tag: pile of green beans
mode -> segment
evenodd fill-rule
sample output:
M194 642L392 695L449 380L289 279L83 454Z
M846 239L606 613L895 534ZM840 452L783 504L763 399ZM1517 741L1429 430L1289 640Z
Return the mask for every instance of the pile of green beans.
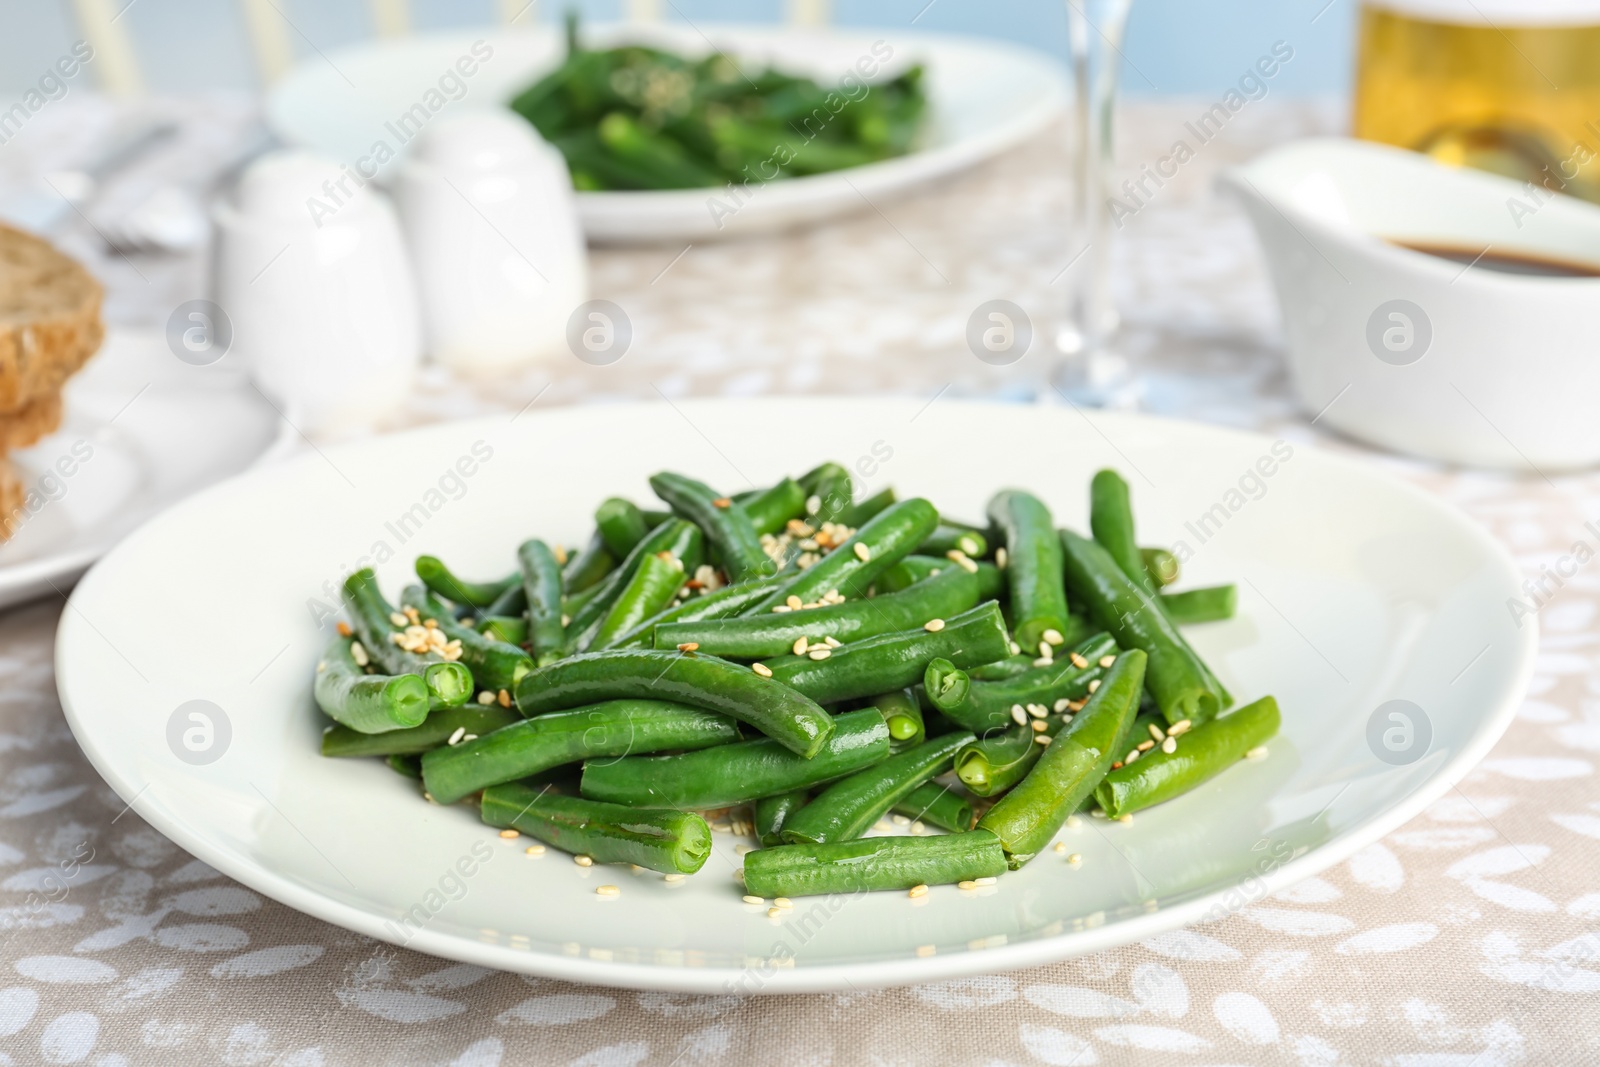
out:
M595 508L593 535L574 550L539 538L524 539L498 579L467 578L433 555L420 556L396 608L370 568L351 575L342 587L349 620L330 636L311 688L326 718L324 756L381 758L404 777L386 779L440 804L473 803L483 823L577 854L581 863L631 863L679 879L705 866L720 817L749 830L762 847L745 857L745 889L762 897L907 888L920 897L931 883L980 884L1039 858L1076 811L1123 819L1205 784L1242 760L1262 757L1281 720L1271 696L1230 712L1232 696L1179 628L1231 618L1238 604L1233 585L1178 590L1182 553L1139 544L1129 486L1114 470L1099 471L1090 483L1089 538L1058 526L1045 500L1020 488L995 493L983 528L942 516L930 500L881 488L859 499L850 469L835 462L739 492L668 470L648 479L660 506L610 496Z

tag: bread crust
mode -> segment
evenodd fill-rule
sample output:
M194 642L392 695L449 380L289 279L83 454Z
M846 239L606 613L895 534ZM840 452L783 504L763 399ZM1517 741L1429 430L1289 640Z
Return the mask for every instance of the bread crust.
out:
M58 393L63 383L93 355L103 341L104 329L100 314L103 297L102 287L80 264L56 250L47 241L0 223L0 416L18 415L28 406Z

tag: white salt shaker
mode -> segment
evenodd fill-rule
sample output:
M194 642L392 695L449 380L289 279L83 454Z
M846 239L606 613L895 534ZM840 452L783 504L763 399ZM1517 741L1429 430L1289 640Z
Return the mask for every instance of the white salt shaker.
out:
M467 373L504 371L556 358L566 352L567 320L587 296L585 247L565 161L524 119L507 111L485 109L442 118L428 127L398 175L396 196L422 301L428 352L435 362Z
M217 207L218 236L214 262L213 297L232 322L233 346L261 391L284 406L284 414L304 433L343 437L373 426L402 404L413 386L421 359L420 311L397 217L388 199L345 167L301 150L265 155L245 171L231 200Z

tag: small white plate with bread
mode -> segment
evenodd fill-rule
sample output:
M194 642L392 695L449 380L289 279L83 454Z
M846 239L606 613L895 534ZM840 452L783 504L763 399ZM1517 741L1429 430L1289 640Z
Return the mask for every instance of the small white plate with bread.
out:
M125 534L182 497L250 466L283 442L283 420L226 359L209 366L193 366L176 359L158 332L106 330L100 320L101 288L83 268L39 238L0 225L0 608L53 592L64 596L83 571Z

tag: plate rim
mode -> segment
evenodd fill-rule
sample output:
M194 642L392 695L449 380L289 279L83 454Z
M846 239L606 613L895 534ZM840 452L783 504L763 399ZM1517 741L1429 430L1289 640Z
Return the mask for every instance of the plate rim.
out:
M178 820L164 818L165 808L145 821L196 857L231 878L291 908L356 933L446 959L588 985L702 994L791 994L888 987L1015 970L1124 946L1195 924L1214 908L1226 889L1090 929L1032 938L1012 944L935 955L773 968L754 990L743 988L752 967L695 966L609 961L481 942L424 928L400 943L376 915L301 886L241 854L214 845ZM1540 628L1536 617L1517 630L1517 660L1505 698L1484 716L1463 749L1386 810L1295 859L1257 876L1260 898L1328 869L1413 819L1474 769L1504 735L1525 695L1536 665ZM1381 467L1309 442L1296 445L1342 471L1381 480L1472 537L1510 580L1521 576L1509 551L1465 512ZM72 594L58 624L53 658L59 702L76 740L93 767L131 809L145 788L129 782L94 740L66 693L68 642L81 639L74 602L81 594L82 585ZM1270 443L1268 435L1214 424L1141 413L1076 411L1088 421L1136 426L1153 422L1191 432ZM333 448L359 448L479 424L501 426L499 415L444 421ZM631 410L749 405L751 399L699 398L671 402L643 401L605 406L608 415L625 419ZM755 397L758 404L914 403L913 398L844 395ZM249 468L187 497L185 505L263 472ZM991 401L959 401L969 406L1015 411L1016 405ZM570 405L551 412L587 411L590 405ZM109 551L95 567L114 559L121 545ZM165 519L165 511L144 525Z

